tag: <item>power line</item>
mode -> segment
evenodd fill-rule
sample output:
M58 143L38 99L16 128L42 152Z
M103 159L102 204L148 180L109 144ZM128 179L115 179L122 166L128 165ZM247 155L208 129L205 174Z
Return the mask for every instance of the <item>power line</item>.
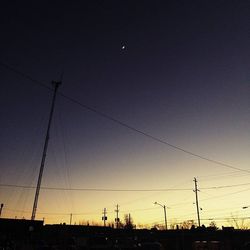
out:
M216 220L214 221L218 220L222 220L229 221L234 219L235 218L229 217L222 217L216 218L215 216L215 218L201 219L204 220ZM250 217L237 217L236 219L250 219Z
M192 188L172 188L152 189L121 189L109 188L111 189L103 188L73 188L53 187L48 187L44 186L40 189L46 190L65 191L80 191L107 192L150 192L179 191L192 191ZM250 183L241 183L243 184L227 185L221 186L217 186L198 188L201 190L211 190L215 189L232 188L237 187L250 185ZM6 184L0 184L0 187L19 188L30 189L34 189L37 187L33 186L24 185ZM240 192L242 191L238 191L236 193Z
M119 120L95 109L84 104L83 104L76 100L63 94L64 93L58 93L66 99L70 100L70 101L75 103L86 109L91 111L101 116L118 124L142 135L155 141L168 146L176 150L181 151L192 156L199 158L203 160L208 161L217 165L219 165L236 170L242 171L250 173L250 170L243 169L215 160L206 157L192 152L181 147L172 144L143 131L131 126L130 125Z
M231 193L224 194L222 195L214 196L209 198L203 199L200 201L205 201L213 199L215 199L223 197L232 195L248 191L250 190L250 188L248 188L246 189L241 190Z
M90 111L111 121L130 130L140 134L157 142L170 147L174 149L195 157L212 163L218 165L233 169L250 173L250 170L238 168L220 161L214 160L210 158L204 156L190 151L186 149L179 146L177 146L157 137L154 136L148 133L134 127L107 114L87 105L81 103L73 98L66 95L61 92L58 92L59 95L72 102L80 106L85 109ZM45 84L20 71L2 62L0 62L0 66L1 66L27 79L35 83L52 91L54 90L52 89Z
M242 172L237 170L238 171L227 172L214 174L204 175L199 175L197 178L204 180L202 179L208 179L210 182L211 178L217 177L232 176L236 175L240 173L242 176L243 174L243 173ZM246 175L248 174L244 174L245 175Z
M172 188L166 189L113 189L95 188L70 188L52 187L41 187L41 189L46 190L66 191L93 191L113 192L150 192L169 191L189 191L192 189L188 188L190 189L179 188L181 189L176 188L170 189ZM9 184L0 184L1 187L23 188L26 189L33 189L37 187L33 186L19 185Z
M42 82L35 79L29 75L22 72L11 66L9 66L9 65L2 62L0 62L0 66L1 66L9 70L18 75L22 76L22 77L27 79L35 83L40 86L49 90L53 91L53 89L45 84L46 83L42 83Z
M70 213L72 212L64 213L48 212L37 212L37 214L46 215L69 215L71 214L76 216L83 215L97 215L100 213L98 212L93 212L77 213ZM31 210L27 211L29 210L23 210L13 209L7 208L4 210L13 211L11 212L27 213L31 213Z
M216 189L228 188L237 187L250 185L249 181L248 183L244 183L231 185L215 186L210 187L206 187L200 188L201 190Z
M127 213L128 211L133 212L139 212L143 211L156 210L160 208L158 207L154 207L152 208L144 208L140 209L139 207L139 209L135 209L131 210L132 209L126 210L121 210L121 212Z

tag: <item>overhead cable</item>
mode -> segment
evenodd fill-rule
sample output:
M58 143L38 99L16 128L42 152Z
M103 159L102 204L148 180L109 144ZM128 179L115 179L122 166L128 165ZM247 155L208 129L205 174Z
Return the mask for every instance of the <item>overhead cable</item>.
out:
M41 189L46 190L65 191L94 191L100 192L98 191L105 192L150 192L169 191L189 191L193 189L189 188L180 188L158 189L115 189L97 188L72 188L54 187L41 187ZM19 188L30 189L34 189L37 187L33 186L22 185L8 184L0 184L0 187L6 187Z
M179 146L177 146L164 140L154 136L148 133L134 127L107 114L85 104L84 104L77 100L64 94L64 93L58 91L58 94L65 98L66 99L80 106L85 109L95 113L113 122L130 130L140 134L144 136L162 144L170 147L174 149L195 157L212 163L218 165L226 167L232 169L242 171L249 173L250 173L250 170L244 169L230 165L226 163L212 159L207 157L190 151L186 149ZM1 66L27 79L35 83L52 91L54 90L45 84L22 72L2 62L0 62L0 66Z
M155 192L174 191L191 191L194 189L190 188L171 188L141 189L126 189L106 188L70 188L56 187L52 187L42 186L41 189L46 190L65 191L85 191L100 192L98 191L105 192ZM215 189L232 188L237 187L250 185L250 183L241 183L241 184L219 186L217 186L198 188L201 190L211 190ZM33 186L24 185L6 184L2 183L1 182L0 187L19 188L30 189L34 189L37 187ZM241 192L243 191L238 191L235 193ZM248 190L250 189L245 189Z

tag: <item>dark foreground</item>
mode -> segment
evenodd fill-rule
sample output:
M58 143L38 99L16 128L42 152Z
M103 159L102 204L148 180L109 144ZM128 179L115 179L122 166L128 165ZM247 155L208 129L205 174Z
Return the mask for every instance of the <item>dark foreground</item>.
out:
M24 250L78 250L111 249L126 250L134 249L141 250L243 250L250 249L250 230L236 230L232 229L218 230L210 228L199 228L188 230L169 230L165 231L151 230L135 230L115 229L107 227L80 226L56 225L43 225L42 221L19 220L7 219L0 219L0 250L15 250L19 249Z

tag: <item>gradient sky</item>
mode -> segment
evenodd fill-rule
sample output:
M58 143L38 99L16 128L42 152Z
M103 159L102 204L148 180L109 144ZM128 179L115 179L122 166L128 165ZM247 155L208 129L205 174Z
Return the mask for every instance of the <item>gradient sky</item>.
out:
M163 208L153 205L154 200L167 206L169 224L190 219L196 220L196 213L193 177L198 179L202 223L208 225L212 219L219 225L229 225L228 218L250 216L250 209L242 210L242 206L250 205L250 183L249 179L250 167L250 131L249 37L249 1L91 1L60 1L6 2L2 4L0 12L1 42L0 89L1 133L0 152L0 202L4 204L3 217L30 218L35 190L16 187L9 187L5 185L36 186L52 95L51 91L11 70L15 69L50 87L50 81L59 79L63 71L63 83L58 90L63 94L152 136L198 155L233 166L241 171L198 158L163 144L105 118L59 95L56 104L43 179L42 187L101 189L119 189L124 191L83 191L41 190L36 219L45 218L45 223L69 223L69 214L73 213L73 224L80 221L101 222L102 209L107 207L109 223L115 219L115 204L120 204L120 217L129 212L136 223L152 225L163 222ZM125 191L130 189L179 189L166 191ZM222 187L215 189L205 188Z

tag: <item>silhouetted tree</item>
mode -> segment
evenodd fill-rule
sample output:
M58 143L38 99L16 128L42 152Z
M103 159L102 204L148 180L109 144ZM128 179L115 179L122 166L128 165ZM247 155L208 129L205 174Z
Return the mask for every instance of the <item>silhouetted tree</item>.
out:
M144 224L138 223L136 226L137 229L150 229L149 225L148 224Z
M131 229L135 228L135 225L133 225L133 220L130 214L125 214L124 218L125 224L124 225L124 229Z
M245 219L243 218L238 218L238 216L236 215L231 214L231 219L229 219L227 220L229 224L233 227L237 229L242 229L244 230L249 228L249 225L247 224L245 224Z
M198 225L193 221L195 220L188 220L184 221L180 223L171 223L170 228L173 229L178 229L176 228L183 229L190 229L195 227Z
M211 221L209 225L209 227L214 228L216 231L218 228L215 221Z
M158 230L165 230L165 225L161 224L156 224L152 227ZM172 225L172 224L171 223L171 225ZM171 229L172 229L172 228L171 227Z

